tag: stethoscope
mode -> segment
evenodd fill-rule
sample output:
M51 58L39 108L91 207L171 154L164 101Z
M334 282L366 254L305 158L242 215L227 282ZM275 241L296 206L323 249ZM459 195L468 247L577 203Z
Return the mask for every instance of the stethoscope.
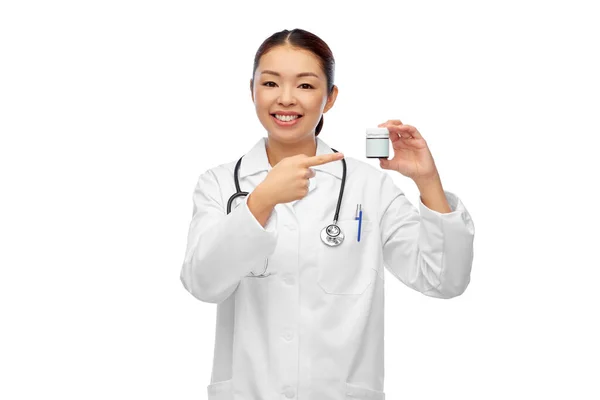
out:
M341 204L342 200L346 177L346 164L345 159L342 158L343 170L342 180L335 213L333 223L328 225L322 229L320 236L322 241L325 245L333 247L338 246L344 241L345 235L337 224ZM239 170L243 156L237 161L234 172L234 179L236 188L236 192L229 198L227 206L227 214L231 213L231 206L234 199L241 196L247 196L249 192L241 192L238 177ZM271 273L265 274L268 267L268 257L265 261L264 271L261 274L257 275L252 272L246 276L262 278L271 275ZM332 148L333 151L337 153L338 151Z

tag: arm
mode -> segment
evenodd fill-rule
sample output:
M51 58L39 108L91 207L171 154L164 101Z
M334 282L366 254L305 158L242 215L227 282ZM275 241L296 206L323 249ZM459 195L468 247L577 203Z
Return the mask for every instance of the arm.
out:
M199 300L212 303L220 303L233 293L243 278L252 270L262 266L266 257L273 253L277 244L276 213L274 208L265 206L259 192L254 191L248 196L242 197L243 201L227 215L226 204L222 204L218 182L212 171L208 171L200 176L193 194L193 214L189 229L185 256L180 275L181 281L186 290ZM253 210L264 223L259 223L253 212Z
M382 215L381 226L384 262L388 270L407 286L428 296L440 298L450 298L458 296L464 292L469 283L473 257L474 225L470 215L461 201L455 194L442 190L451 211L444 213L429 208L423 203L423 199L433 206L444 210L443 203L435 193L442 188L429 187L430 191L424 186L420 187L421 193L418 211L386 173L382 187L382 197L385 208Z

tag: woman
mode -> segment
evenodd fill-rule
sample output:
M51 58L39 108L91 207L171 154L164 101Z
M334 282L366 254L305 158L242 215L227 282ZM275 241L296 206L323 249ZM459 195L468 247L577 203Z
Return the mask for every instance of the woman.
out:
M384 399L384 267L404 284L428 296L450 299L463 293L469 283L473 254L474 225L459 197L442 189L440 177L426 143L416 128L393 119L378 125L388 128L395 155L391 160L380 159L380 167L412 178L420 190L419 213L387 173L358 160L342 156L317 137L323 126L323 115L334 106L338 91L334 83L334 59L328 46L318 37L304 30L281 31L266 39L257 51L250 87L259 120L268 133L240 160L238 173L240 190L250 192L228 208L228 198L237 191L234 179L238 159L208 170L200 176L193 195L194 207L181 279L185 288L198 300L218 304L212 378L208 389L209 399L269 399L284 398L317 399ZM335 246L323 244L324 228L333 223L340 189L344 188L337 223L346 238ZM355 216L358 203L363 210L360 228Z

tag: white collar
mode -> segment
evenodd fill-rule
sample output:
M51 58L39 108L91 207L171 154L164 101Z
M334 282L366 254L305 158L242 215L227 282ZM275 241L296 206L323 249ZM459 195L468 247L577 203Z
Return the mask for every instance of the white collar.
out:
M266 150L267 137L261 137L249 152L243 157L239 173L239 179L263 171L268 171L272 168L269 163ZM330 162L327 163L310 167L310 168L328 173L336 177L341 180L343 172L343 166L341 162ZM317 144L316 155L333 153L333 149L317 136L316 139Z

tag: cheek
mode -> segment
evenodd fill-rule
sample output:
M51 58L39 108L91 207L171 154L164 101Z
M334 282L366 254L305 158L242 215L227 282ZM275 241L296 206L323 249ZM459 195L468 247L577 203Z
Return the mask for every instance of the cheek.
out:
M261 90L257 90L254 94L254 102L255 102L257 106L261 105L265 103L265 98L264 94L259 91Z
M307 96L303 97L299 97L298 99L303 108L308 111L315 112L320 112L320 109L323 108L324 104L321 97L313 96Z
M266 91L262 90L262 88L258 87L260 88L256 88L254 94L254 98L256 103L265 104L273 101L274 95L273 97L273 93Z

